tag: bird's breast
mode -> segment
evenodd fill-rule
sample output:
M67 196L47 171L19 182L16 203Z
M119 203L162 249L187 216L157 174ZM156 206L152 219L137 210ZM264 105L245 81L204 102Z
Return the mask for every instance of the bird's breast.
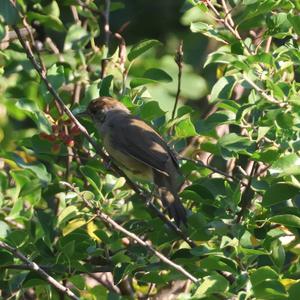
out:
M103 144L109 155L116 161L118 165L125 173L125 174L131 178L140 180L153 181L153 173L152 168L136 159L129 155L123 152L115 146L113 140L109 134L105 134L103 137Z

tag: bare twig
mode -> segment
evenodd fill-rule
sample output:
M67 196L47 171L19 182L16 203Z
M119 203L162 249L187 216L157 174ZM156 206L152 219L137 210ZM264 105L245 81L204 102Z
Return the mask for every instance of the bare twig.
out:
M119 44L119 50L118 55L119 61L119 65L122 73L124 73L125 68L126 56L127 55L126 50L126 45L125 40L120 33L118 33L118 32L114 34L114 37L118 40Z
M243 192L240 205L241 206L241 210L239 212L237 216L237 223L239 223L241 222L246 210L249 206L253 197L253 193L254 193L251 187L252 180L257 168L257 164L256 162L252 162L251 169L249 176L249 179L244 191Z
M125 40L122 35L118 32L114 34L114 37L118 40L119 44L119 51L118 55L119 61L119 67L122 74L122 86L121 95L124 95L126 88L126 83L127 73L128 73L125 67L127 53L126 49L126 45Z
M265 48L265 52L267 53L271 50L270 49L272 42L272 36L269 36L267 39Z
M43 270L47 272L50 271L61 274L65 274L66 273L74 275L75 274L86 274L86 272L84 271L76 271L72 269L68 268L69 269L64 269L60 267L58 270L53 271L53 265L39 265ZM0 269L7 269L26 270L32 270L32 268L27 264L9 264L5 265L0 265ZM112 272L113 270L113 266L109 265L105 266L97 266L93 267L93 269L88 271L89 275L91 273L99 273L99 272L103 273L108 272Z
M103 12L97 9L95 9L87 4L80 0L78 0L76 1L78 5L88 10L97 15L103 16Z
M279 101L275 99L275 98L268 94L261 88L248 77L249 76L244 75L244 79L264 98L268 101L282 108L287 106L288 104L289 103L281 102Z
M82 85L81 82L76 82L74 86L74 89L72 97L72 103L75 104L79 104L80 100L81 93L81 89Z
M206 0L206 2L207 4L216 15L218 17L220 22L224 23L225 27L231 32L236 39L237 39L244 45L245 51L248 55L251 54L252 54L252 50L246 45L244 41L241 37L238 31L235 27L235 25L231 15L231 12L228 10L226 2L222 0L222 2L223 8L226 14L225 18L223 19L222 20L221 15L211 2L210 0Z
M0 248L1 248L11 253L16 257L18 258L26 264L30 270L32 270L36 272L44 279L55 288L59 291L65 294L71 298L71 299L80 300L80 298L75 295L71 290L60 283L55 279L43 270L39 265L32 261L31 261L23 254L18 250L14 248L2 241L0 241Z
M176 52L175 59L175 61L178 67L178 78L177 91L174 105L171 119L173 120L175 117L175 115L177 108L179 100L179 98L181 90L181 83L183 64L183 41L181 41Z
M102 17L102 27L104 28L100 29L103 31L102 40L102 46L105 46L106 48L107 53L106 57L102 59L101 64L101 72L100 77L102 80L105 76L106 69L108 65L109 61L108 56L109 42L111 33L110 28L109 22L110 12L110 0L104 0L104 10L101 15Z
M71 5L70 7L73 18L75 22L75 23L80 25L81 23L76 7L77 6Z
M104 20L104 27L103 25L104 31L104 44L107 48L109 47L110 29L109 19L110 17L110 0L104 0L104 10L103 14Z
M8 28L10 27L6 26L5 27L5 32L6 32L4 37L0 41L0 49L3 50L7 47L8 47L9 43L19 38L17 36L15 32L16 31L9 31ZM26 28L21 28L20 30L21 34L25 40L28 39L29 33ZM32 27L31 31L34 36L36 33L35 29L33 28Z
M228 19L228 21L231 27L234 27L235 25L232 18L231 14L228 8L225 0L221 0L222 5L225 12L226 13L225 18L226 19Z
M120 290L113 282L113 277L111 273L109 277L108 278L107 274L98 274L101 276L97 276L97 274L89 274L89 278L90 276L92 278L103 286L107 288L110 291L117 294L121 294Z
M84 196L77 191L72 185L66 182L60 182L69 188L79 196L84 202L101 220L109 225L116 230L124 234L128 237L132 239L137 243L145 248L152 253L157 257L164 263L173 268L190 280L195 283L199 282L197 278L192 275L181 266L173 262L153 247L148 243L133 233L127 230L116 222L106 214L86 200Z
M240 183L245 186L247 186L247 183L244 182L240 179L234 176L220 170L214 167L208 165L199 160L189 158L185 157L179 156L179 159L193 162L199 166L210 170L215 173L217 173L223 176L232 180Z

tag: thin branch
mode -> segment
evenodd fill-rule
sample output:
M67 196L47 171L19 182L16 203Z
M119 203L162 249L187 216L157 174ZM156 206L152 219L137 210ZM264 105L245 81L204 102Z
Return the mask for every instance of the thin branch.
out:
M225 12L226 13L225 18L226 19L228 19L228 21L230 25L230 26L234 27L235 25L231 15L231 13L228 8L225 0L221 0L222 5Z
M75 295L71 290L60 283L55 279L43 270L39 265L32 261L31 261L23 254L18 250L14 248L2 241L0 241L0 248L1 248L11 253L16 257L18 258L26 264L30 270L37 272L40 276L55 288L59 291L65 294L71 298L72 299L76 300L80 300L80 298Z
M70 8L73 18L76 24L81 25L81 23L76 7L77 6L71 5Z
M46 69L45 65L42 60L41 57L40 52L38 48L32 32L31 27L27 22L26 18L24 17L22 20L23 24L27 31L29 35L33 49L36 51L39 61L41 68L44 73L46 73ZM29 43L28 41L25 42Z
M125 95L124 94L126 90L126 85L127 71L125 67L126 60L127 54L125 39L124 40L123 36L118 32L114 34L114 37L118 40L119 46L118 56L119 60L119 67L122 74L122 86L121 95Z
M237 217L236 222L239 223L241 222L246 210L251 203L251 202L253 198L253 191L251 187L252 181L253 178L257 168L257 163L255 162L251 162L253 163L251 169L248 182L244 191L243 192L240 204L241 204L241 209L238 214Z
M91 137L86 129L76 118L65 104L59 95L50 82L47 78L47 74L44 72L35 59L29 45L24 41L18 27L14 26L13 27L22 46L33 66L40 76L42 80L45 84L47 88L50 93L59 104L61 108L77 127L93 147L98 155L100 156L107 165L110 165L112 171L116 174L120 176L125 178L127 183L129 187L133 189L136 193L145 203L150 209L154 211L157 216L166 224L179 236L188 243L192 247L196 246L194 242L182 232L183 231L172 222L150 201L152 197L149 192L140 189L140 187L130 180L119 167L110 160L110 159Z
M264 98L268 101L282 108L287 106L288 104L289 103L281 102L279 101L275 99L275 98L268 94L261 88L248 77L245 75L244 74L244 79Z
M210 0L206 0L207 5L208 5L220 20L225 26L233 35L236 39L237 39L244 45L245 49L245 51L248 55L253 53L252 52L251 49L246 45L244 41L241 37L238 31L235 27L235 25L231 15L231 13L228 9L225 1L222 0L223 8L226 14L225 18L223 19L221 19L221 15L211 2Z
M183 41L181 41L177 49L175 57L175 61L178 67L178 78L177 91L174 105L171 119L173 120L175 117L175 115L177 108L179 100L179 98L181 90L181 83L183 64Z
M199 160L189 158L181 156L177 157L181 160L183 160L190 161L196 164L201 167L208 169L215 173L217 173L223 176L232 180L240 183L245 186L247 186L247 184L240 179L234 176L220 170L214 167L207 165L201 161Z
M96 274L89 274L89 278L90 277L106 288L110 291L117 294L121 294L121 292L118 286L114 285L114 283L104 279L102 276L96 276ZM112 274L111 277L113 277ZM113 281L113 280L114 279L110 280Z
M269 36L267 39L265 48L265 52L267 53L271 50L270 49L272 42L272 36Z
M111 34L109 22L110 12L110 0L104 0L104 10L102 13L102 21L103 27L101 30L103 31L102 40L102 46L105 46L106 48L106 54L107 52L106 58L103 58L101 62L101 72L100 77L102 80L105 76L106 69L108 65L109 61L108 54L109 44L110 34Z
M87 274L87 272L83 271L76 271L72 269L68 268L69 269L63 269L53 270L54 266L52 265L39 265L41 269L42 269L46 272L50 271L61 274L73 274L71 275L78 274ZM27 264L9 264L5 265L0 265L0 269L7 269L26 270L32 270L32 268ZM112 265L108 265L106 266L96 266L91 269L93 270L88 270L88 274L93 273L97 273L102 272L100 273L112 272L114 267Z
M78 5L84 8L97 15L103 16L103 12L99 10L95 9L87 4L81 1L82 0L78 0L76 1Z
M107 48L109 47L110 31L110 26L109 22L110 14L110 0L104 0L104 10L103 14L104 20L104 27L103 25L104 33L104 44Z
M70 184L66 182L60 182L64 185L69 188L79 196L84 202L101 220L109 225L116 230L124 234L128 237L132 239L137 243L145 248L152 253L157 257L164 263L173 268L190 280L195 283L199 283L199 280L187 271L181 266L173 262L153 247L150 244L143 240L135 234L129 231L120 225L111 218L108 215L101 211L101 209L96 207L86 200L84 196L83 196Z

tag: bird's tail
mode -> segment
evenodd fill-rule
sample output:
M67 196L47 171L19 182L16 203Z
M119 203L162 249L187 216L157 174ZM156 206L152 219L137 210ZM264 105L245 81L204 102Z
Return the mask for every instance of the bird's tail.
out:
M179 198L178 193L178 188L176 188L176 184L171 180L170 176L160 173L156 171L154 175L154 179L156 186L157 184L159 194L163 205L167 210L168 213L171 218L174 218L175 222L179 227L182 222L186 226L187 220L186 215L186 211Z

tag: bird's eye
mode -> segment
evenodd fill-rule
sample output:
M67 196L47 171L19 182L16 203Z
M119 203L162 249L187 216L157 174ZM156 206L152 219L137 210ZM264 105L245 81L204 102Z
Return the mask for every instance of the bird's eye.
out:
M90 112L92 115L96 115L97 113L97 109L93 108L90 108Z

